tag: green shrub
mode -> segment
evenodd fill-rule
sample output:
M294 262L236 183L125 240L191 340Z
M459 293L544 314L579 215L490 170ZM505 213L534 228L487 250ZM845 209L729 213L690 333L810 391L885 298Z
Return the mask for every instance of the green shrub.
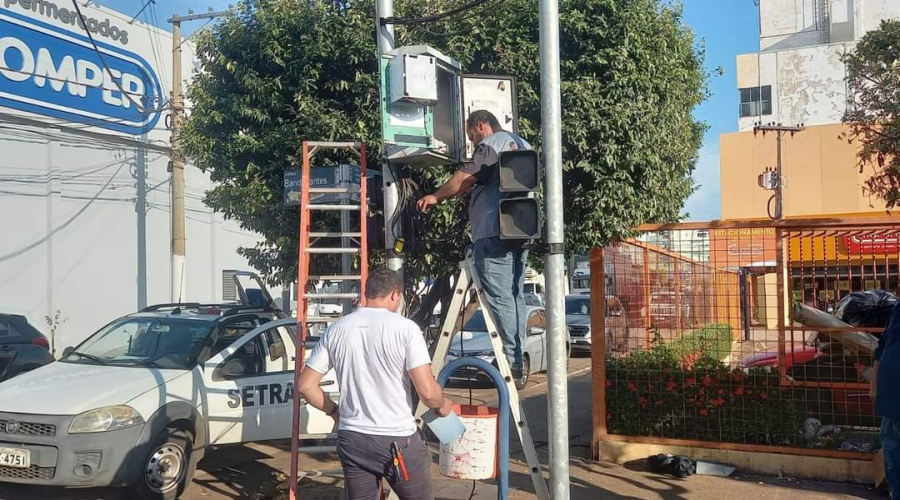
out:
M627 356L607 359L607 424L609 433L707 441L779 445L803 445L799 431L806 416L798 409L789 391L779 386L778 374L759 369L746 372L730 368L721 361L731 350L731 328L727 325L710 325L667 344L655 341L651 349L637 352Z

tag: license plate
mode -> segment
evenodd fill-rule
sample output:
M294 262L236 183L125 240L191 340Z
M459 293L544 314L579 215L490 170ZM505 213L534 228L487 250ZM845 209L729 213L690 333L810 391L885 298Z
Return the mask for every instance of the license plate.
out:
M30 451L24 449L4 448L0 448L0 466L5 466L17 468L26 468L30 467Z

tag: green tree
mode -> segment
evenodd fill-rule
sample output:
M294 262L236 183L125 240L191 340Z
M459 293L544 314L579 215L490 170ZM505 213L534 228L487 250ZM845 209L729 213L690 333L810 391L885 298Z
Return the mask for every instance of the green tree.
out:
M874 174L864 183L867 192L883 200L890 209L900 204L900 20L882 20L879 29L866 33L856 47L855 51L845 56L848 90L852 102L844 116L844 121L851 129L844 136L850 142L861 145L857 154L858 166L861 172L870 167Z
M281 206L283 170L299 166L301 140L364 140L370 145L369 163L374 166L380 146L373 1L334 2L290 0L244 0L231 15L196 39L202 70L187 91L193 109L180 138L190 158L219 184L205 198L209 205L265 238L258 246L241 250L254 266L275 282L290 282L296 274L298 213ZM680 10L658 0L562 0L560 21L567 251L578 253L630 234L630 229L643 222L674 222L693 187L691 177L705 126L693 118L692 111L707 95L702 46L683 22ZM521 135L541 148L537 9L533 0L494 0L473 11L434 25L396 27L397 45L426 43L459 60L467 73L511 74L517 78ZM442 277L438 288L445 299L466 239L465 212L461 202L449 202L427 214L406 216L409 284L430 276ZM401 170L409 176L402 188L415 197L435 189L455 167ZM412 17L445 10L459 1L397 0L395 15Z

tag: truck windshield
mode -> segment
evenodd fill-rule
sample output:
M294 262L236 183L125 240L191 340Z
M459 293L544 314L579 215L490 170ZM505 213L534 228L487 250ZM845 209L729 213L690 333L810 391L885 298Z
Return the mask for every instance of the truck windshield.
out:
M110 324L87 339L61 361L65 362L119 366L129 366L187 370L193 368L207 341L214 324L210 322L189 319L171 318L127 318L121 321Z

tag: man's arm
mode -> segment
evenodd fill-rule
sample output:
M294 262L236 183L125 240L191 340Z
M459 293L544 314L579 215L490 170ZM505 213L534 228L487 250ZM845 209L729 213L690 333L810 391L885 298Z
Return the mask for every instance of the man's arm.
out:
M475 183L476 179L473 175L462 170L458 170L452 175L450 179L441 186L432 194L427 195L418 200L417 205L418 210L423 211L427 211L432 207L442 202L447 199L457 196L471 188Z
M308 404L337 420L336 405L323 391L320 384L324 374L318 372L305 365L300 376L298 391L306 400Z
M435 379L431 371L431 364L425 364L409 370L408 372L421 402L428 408L434 409L438 416L447 416L452 410L453 402L449 399L444 397L442 389Z

